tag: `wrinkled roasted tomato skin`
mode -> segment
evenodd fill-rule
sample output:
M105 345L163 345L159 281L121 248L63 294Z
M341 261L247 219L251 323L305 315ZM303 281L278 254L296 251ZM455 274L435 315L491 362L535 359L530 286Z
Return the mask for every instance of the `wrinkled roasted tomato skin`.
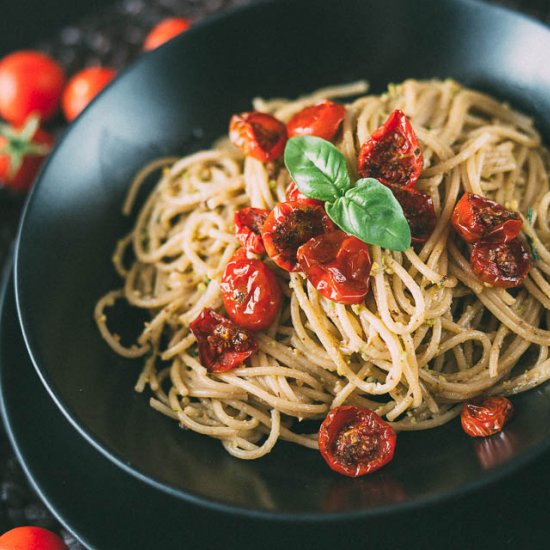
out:
M374 472L391 461L394 454L396 442L396 432L373 411L353 406L341 406L331 410L321 425L318 435L318 440L320 452L330 468L337 472L350 477L357 477Z
M204 308L197 318L190 323L189 327L197 339L199 351L199 358L201 363L210 372L218 373L227 371L242 365L246 359L257 351L257 344L248 331L238 326L230 320L217 313L209 308Z
M300 192L295 182L291 180L291 182L287 188L285 194L287 202L293 202L300 201L305 202L316 205L323 206L324 202L320 200L310 198Z
M385 184L394 184L413 188L423 169L423 154L411 124L405 114L399 110L394 110L383 125L377 129L362 146L358 158L358 171L360 176L364 178L373 177Z
M329 100L324 100L322 102L306 107L293 116L287 124L287 132L289 138L297 136L316 136L332 142L338 132L346 113L346 108L342 105Z
M267 254L280 267L288 271L295 271L299 269L297 257L296 258L298 248L312 238L322 233L333 231L334 226L323 207L304 201L292 201L278 204L269 215L261 230L262 237Z
M320 294L335 302L345 304L355 304L362 303L369 290L370 280L371 260L367 244L355 237L347 234L339 230L322 234L309 240L297 250L297 256L300 269L314 286Z
M521 239L517 238L511 241L502 243L486 243L480 242L473 245L470 260L472 270L481 281L495 287L512 288L521 285L527 276L531 266L531 262L528 247Z
M402 207L410 228L412 241L415 244L424 244L430 237L436 225L437 221L435 210L431 196L426 193L413 188L405 187L393 184L387 184Z
M286 126L274 117L265 113L255 112L248 112L233 115L230 121L229 132L230 141L246 155L254 158L264 163L273 161L279 158L283 153L287 139Z
M249 259L241 248L227 264L220 286L226 311L231 319L241 327L253 331L263 330L270 326L276 318L280 308L282 297L280 286L273 272L260 259Z
M486 242L505 242L513 240L518 236L523 223L519 215L496 202L476 194L466 192L457 203L451 218L451 222L454 228L464 241L472 244L482 240Z
M248 251L255 254L263 254L265 250L260 232L262 226L267 218L269 211L265 209L249 207L236 211L234 215L234 222L236 230L236 234L237 238L244 248Z
M484 437L492 435L501 431L506 423L511 419L514 413L514 409L511 402L506 397L481 397L466 402L463 407L461 413L461 424L465 433L473 437Z

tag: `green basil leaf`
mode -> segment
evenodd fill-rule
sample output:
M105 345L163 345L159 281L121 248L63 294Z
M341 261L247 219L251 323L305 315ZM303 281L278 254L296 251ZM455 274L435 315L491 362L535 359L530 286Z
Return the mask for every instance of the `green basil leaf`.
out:
M300 192L310 198L326 201L333 201L344 194L351 185L344 156L333 144L321 138L312 136L299 136L290 139L286 145L284 155L285 164L292 178L295 182Z
M391 190L372 177L358 180L355 187L348 190L343 197L339 197L334 202L325 204L326 211L333 222L346 232L355 236L367 243L391 250L403 251L411 246L411 235L409 225L405 217L401 206L394 196Z

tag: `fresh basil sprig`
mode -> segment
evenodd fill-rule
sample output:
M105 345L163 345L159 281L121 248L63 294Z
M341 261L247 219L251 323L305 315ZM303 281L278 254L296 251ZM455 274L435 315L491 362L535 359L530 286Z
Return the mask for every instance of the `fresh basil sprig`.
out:
M319 137L307 136L291 138L287 143L284 154L284 162L301 192L308 197L324 201L331 202L342 195L351 187L351 183L344 158L340 151L329 142Z
M387 249L404 251L409 247L411 242L410 227L405 217L401 206L389 188L372 178L358 180L355 186L347 190L344 195L338 198L332 203L326 202L325 207L330 218L345 231L370 244L375 244Z
M344 157L336 147L326 140L317 137L301 136L290 139L287 143L284 156L286 167L301 193L308 197L325 201L325 208L332 221L344 231L357 237L367 243L377 245L387 249L403 251L411 246L410 228L401 206L389 188L373 178L359 179L353 187L347 171Z

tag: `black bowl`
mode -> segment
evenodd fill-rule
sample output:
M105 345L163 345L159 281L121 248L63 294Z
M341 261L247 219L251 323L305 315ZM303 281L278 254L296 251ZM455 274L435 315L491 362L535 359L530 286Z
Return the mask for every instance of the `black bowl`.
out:
M202 24L139 61L112 84L73 125L51 157L30 198L21 227L16 264L16 287L19 313L28 349L41 377L57 404L80 432L121 467L161 489L188 500L231 511L275 517L279 519L356 517L396 510L445 497L494 479L541 451L550 443L550 385L516 398L518 415L505 434L479 442L465 437L456 422L432 431L400 435L394 462L374 476L351 481L330 471L317 453L280 442L268 457L250 463L228 456L218 442L184 431L148 407L147 398L131 391L141 365L115 356L101 339L91 316L97 298L119 283L109 262L113 246L130 224L120 216L120 206L133 173L146 162L162 154L187 153L207 145L226 130L231 113L248 109L252 96L295 96L324 85L368 78L375 93L406 78L452 77L467 85L493 93L536 117L538 128L550 140L550 32L544 27L505 10L463 0L397 0L375 1L285 0L263 2Z

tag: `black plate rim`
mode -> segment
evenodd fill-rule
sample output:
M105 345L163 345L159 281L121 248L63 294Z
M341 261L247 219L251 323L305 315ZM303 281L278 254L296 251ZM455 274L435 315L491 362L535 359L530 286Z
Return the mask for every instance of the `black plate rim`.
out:
M87 547L93 547L93 543L84 535L70 525L59 511L55 505L37 482L29 467L27 460L21 450L13 430L11 418L4 398L3 383L3 365L0 365L0 415L2 423L10 444L18 461L21 466L26 477L32 488L40 498L46 505L55 518L83 545ZM0 283L0 316L4 310L8 292L13 291L13 260L11 257L4 267ZM0 324L0 336L3 328Z
M37 482L29 467L24 454L22 453L12 429L12 424L10 419L2 392L0 390L0 415L2 419L2 423L10 444L21 467L27 480L35 492L60 524L76 538L84 547L93 548L93 543L89 539L78 530L68 523L55 504L43 490L41 485ZM2 385L1 368L0 369L0 386ZM0 311L3 307L3 300L0 306Z
M65 417L80 435L97 450L123 470L143 482L167 494L193 504L224 513L277 522L319 523L366 518L374 518L422 508L461 497L486 485L492 484L533 460L550 447L550 438L540 442L518 456L503 464L496 466L482 477L451 490L444 490L409 501L354 511L322 513L302 512L289 513L258 510L246 506L234 505L203 497L192 491L185 491L159 481L125 462L124 458L105 446L99 439L79 424L52 387L48 376L33 353L26 331L25 313L21 301L19 257L21 236L27 219L39 187L57 150L70 135L70 128L62 136L44 164L23 209L18 229L15 248L13 273L17 314L22 334L29 357L41 381L50 396ZM159 50L172 47L173 44L188 40L198 31L215 25L220 21L237 16L243 12L250 12L261 9L266 5L295 2L300 0L257 0L249 4L240 5L199 22L186 32L173 39L156 50L142 56L121 71L117 77L85 108L84 113L97 101L122 77L129 72L136 70ZM546 33L550 33L549 26L532 17L505 6L496 5L480 0L442 0L457 6L469 5L489 12L505 14L509 17L521 19L537 26ZM72 125L76 126L81 122L79 117Z

